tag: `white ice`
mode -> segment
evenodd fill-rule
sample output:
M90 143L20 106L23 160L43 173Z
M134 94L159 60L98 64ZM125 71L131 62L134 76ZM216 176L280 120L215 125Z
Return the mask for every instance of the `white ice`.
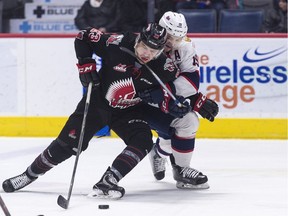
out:
M1 187L0 194L12 216L35 216L39 215L52 216L108 216L112 215L139 216L226 216L287 216L287 140L252 140L210 139L197 139L196 148L192 160L192 166L206 174L209 179L210 189L194 191L188 190L180 190L175 187L170 164L167 165L167 170L165 179L161 181L154 180L147 156L134 170L118 183L125 188L126 194L121 200L113 201L87 198L87 194L91 192L91 188L101 177L103 173L125 146L122 141L116 138L93 138L88 149L80 157L74 186L69 208L65 210L58 206L56 200L59 195L67 196L75 158L73 157L56 167L25 188L15 193L5 193ZM22 173L46 146L50 144L52 138L2 138L0 140L0 182L8 178ZM107 204L111 207L107 210L97 209L99 204ZM0 208L0 216L5 215Z

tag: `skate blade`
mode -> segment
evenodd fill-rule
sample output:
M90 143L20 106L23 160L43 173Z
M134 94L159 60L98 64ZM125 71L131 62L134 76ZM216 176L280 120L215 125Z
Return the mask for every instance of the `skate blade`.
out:
M122 194L118 191L111 190L106 194L102 193L104 192L100 190L93 190L92 192L87 195L87 197L91 198L102 199L109 199L116 200L121 198L122 196Z
M193 185L188 183L178 182L177 181L176 186L179 189L197 190L209 189L210 187L208 183L205 183L197 185Z

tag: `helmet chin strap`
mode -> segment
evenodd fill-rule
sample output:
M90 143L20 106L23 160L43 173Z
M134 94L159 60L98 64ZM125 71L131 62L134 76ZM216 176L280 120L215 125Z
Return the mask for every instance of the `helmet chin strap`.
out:
M164 48L160 49L162 50L159 50L158 54L154 56L156 57L153 58L153 60L158 58L164 50Z

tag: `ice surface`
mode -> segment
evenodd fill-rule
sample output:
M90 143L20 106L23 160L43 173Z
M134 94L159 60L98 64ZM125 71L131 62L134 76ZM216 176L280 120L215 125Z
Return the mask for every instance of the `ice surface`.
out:
M66 199L69 187L75 156L54 168L29 186L15 193L5 193L1 187L0 194L7 206L12 216L36 216L41 214L47 216L108 216L112 215L139 216L226 216L287 216L287 140L262 140L198 139L192 161L192 166L207 175L209 179L210 189L194 191L176 189L174 179L173 181L171 167L168 163L165 180L159 181L154 180L147 156L134 170L118 183L125 188L126 194L122 199L117 201L92 199L85 196L91 191L92 187L101 177L103 173L125 146L123 142L116 138L94 138L90 143L89 148L80 156L73 191L68 210L63 209L57 205L57 195L63 195ZM1 137L0 142L0 178L1 184L5 179L22 173L52 140L52 138L9 138ZM98 210L98 204L107 204L111 207L107 210ZM5 215L0 208L0 216Z

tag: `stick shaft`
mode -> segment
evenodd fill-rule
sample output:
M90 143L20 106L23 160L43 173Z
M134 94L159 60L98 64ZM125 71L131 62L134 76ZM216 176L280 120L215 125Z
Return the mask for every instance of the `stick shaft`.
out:
M0 197L0 205L5 215L6 216L11 216L11 215L8 210L8 209L3 200L1 196Z
M69 205L70 199L71 197L74 184L75 177L80 154L81 153L84 136L85 130L86 120L88 112L88 108L89 108L91 94L92 88L92 82L90 82L88 88L85 105L83 118L80 135L77 151L77 152L73 169L70 185L67 199L65 205L65 209L67 209ZM62 205L59 206L63 207ZM59 202L58 203L59 205Z

